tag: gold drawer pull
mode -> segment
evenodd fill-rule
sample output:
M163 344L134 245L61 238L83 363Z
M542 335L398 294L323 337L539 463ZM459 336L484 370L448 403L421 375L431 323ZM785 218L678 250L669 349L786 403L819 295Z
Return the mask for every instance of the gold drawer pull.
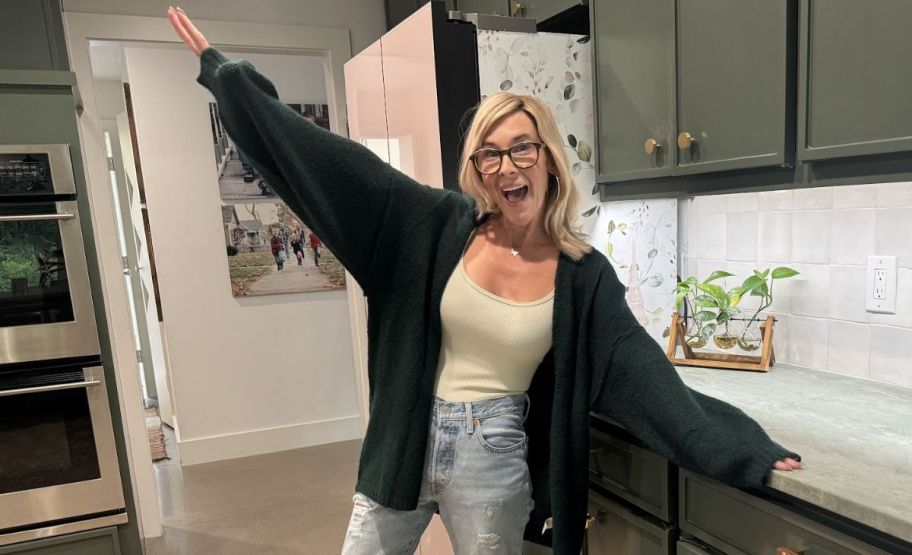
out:
M776 555L802 555L802 551L795 550L785 547L777 547L776 551Z
M644 144L644 150L646 154L651 156L656 154L662 147L660 143L654 138L648 138Z
M598 510L595 516L593 516L587 512L587 515L585 529L589 529L592 524L600 522L607 514L604 510Z
M696 142L692 134L686 131L682 131L678 136L677 140L677 144L680 150L685 150L691 148L692 144Z

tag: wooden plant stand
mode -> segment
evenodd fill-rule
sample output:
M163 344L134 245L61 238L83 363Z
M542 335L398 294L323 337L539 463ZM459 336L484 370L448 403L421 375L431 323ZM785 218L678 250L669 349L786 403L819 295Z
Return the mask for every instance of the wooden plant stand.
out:
M762 348L760 356L735 355L716 353L695 352L691 346L686 343L684 320L676 311L672 318L667 355L670 361L675 365L704 367L766 372L776 362L772 342L773 338L774 318L770 315L761 326L762 336ZM683 351L683 358L677 357L677 349L679 345Z

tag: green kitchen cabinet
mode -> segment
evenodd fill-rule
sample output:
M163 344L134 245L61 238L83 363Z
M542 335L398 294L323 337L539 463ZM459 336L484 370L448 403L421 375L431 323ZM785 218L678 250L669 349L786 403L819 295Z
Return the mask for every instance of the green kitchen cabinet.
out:
M117 529L112 527L36 540L28 542L0 547L0 555L121 555Z
M908 0L802 0L799 51L798 158L803 162L841 157L912 151L912 64L908 61L912 48L912 3Z
M675 50L675 0L591 0L590 5L594 75L594 100L596 116L596 157L597 181L604 182L651 178L672 175L675 158L674 97Z
M597 120L597 179L602 183L761 167L788 166L794 163L797 24L797 0L756 1L750 0L646 0L632 3L624 0L592 0L590 8L594 47L593 61Z
M789 124L789 113L794 97L793 35L797 21L797 4L790 0L763 1L749 0L677 0L677 33L676 110L678 161L675 171L677 175L770 166L790 165L793 161L794 143L794 127Z

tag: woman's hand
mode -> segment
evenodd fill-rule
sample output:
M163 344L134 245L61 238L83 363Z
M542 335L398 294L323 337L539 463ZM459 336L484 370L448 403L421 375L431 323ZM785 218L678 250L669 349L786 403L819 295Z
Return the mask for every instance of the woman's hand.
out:
M773 468L777 470L789 471L798 469L802 468L802 463L791 458L787 458L777 461L773 464Z
M169 7L167 16L171 24L182 41L198 56L209 46L207 39L196 28L181 8L177 8Z

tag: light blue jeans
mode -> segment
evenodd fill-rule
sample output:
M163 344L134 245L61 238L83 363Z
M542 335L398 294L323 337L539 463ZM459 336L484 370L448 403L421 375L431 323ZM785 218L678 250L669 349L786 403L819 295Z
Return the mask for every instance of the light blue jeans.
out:
M409 511L395 510L382 506L360 493L353 495L354 507L342 551L343 555L412 555L433 515L438 510L457 555L480 554L522 554L523 533L533 506L529 471L526 463L527 441L523 423L528 413L528 395L517 395L472 402L448 402L435 397L425 461L425 467L417 509Z

